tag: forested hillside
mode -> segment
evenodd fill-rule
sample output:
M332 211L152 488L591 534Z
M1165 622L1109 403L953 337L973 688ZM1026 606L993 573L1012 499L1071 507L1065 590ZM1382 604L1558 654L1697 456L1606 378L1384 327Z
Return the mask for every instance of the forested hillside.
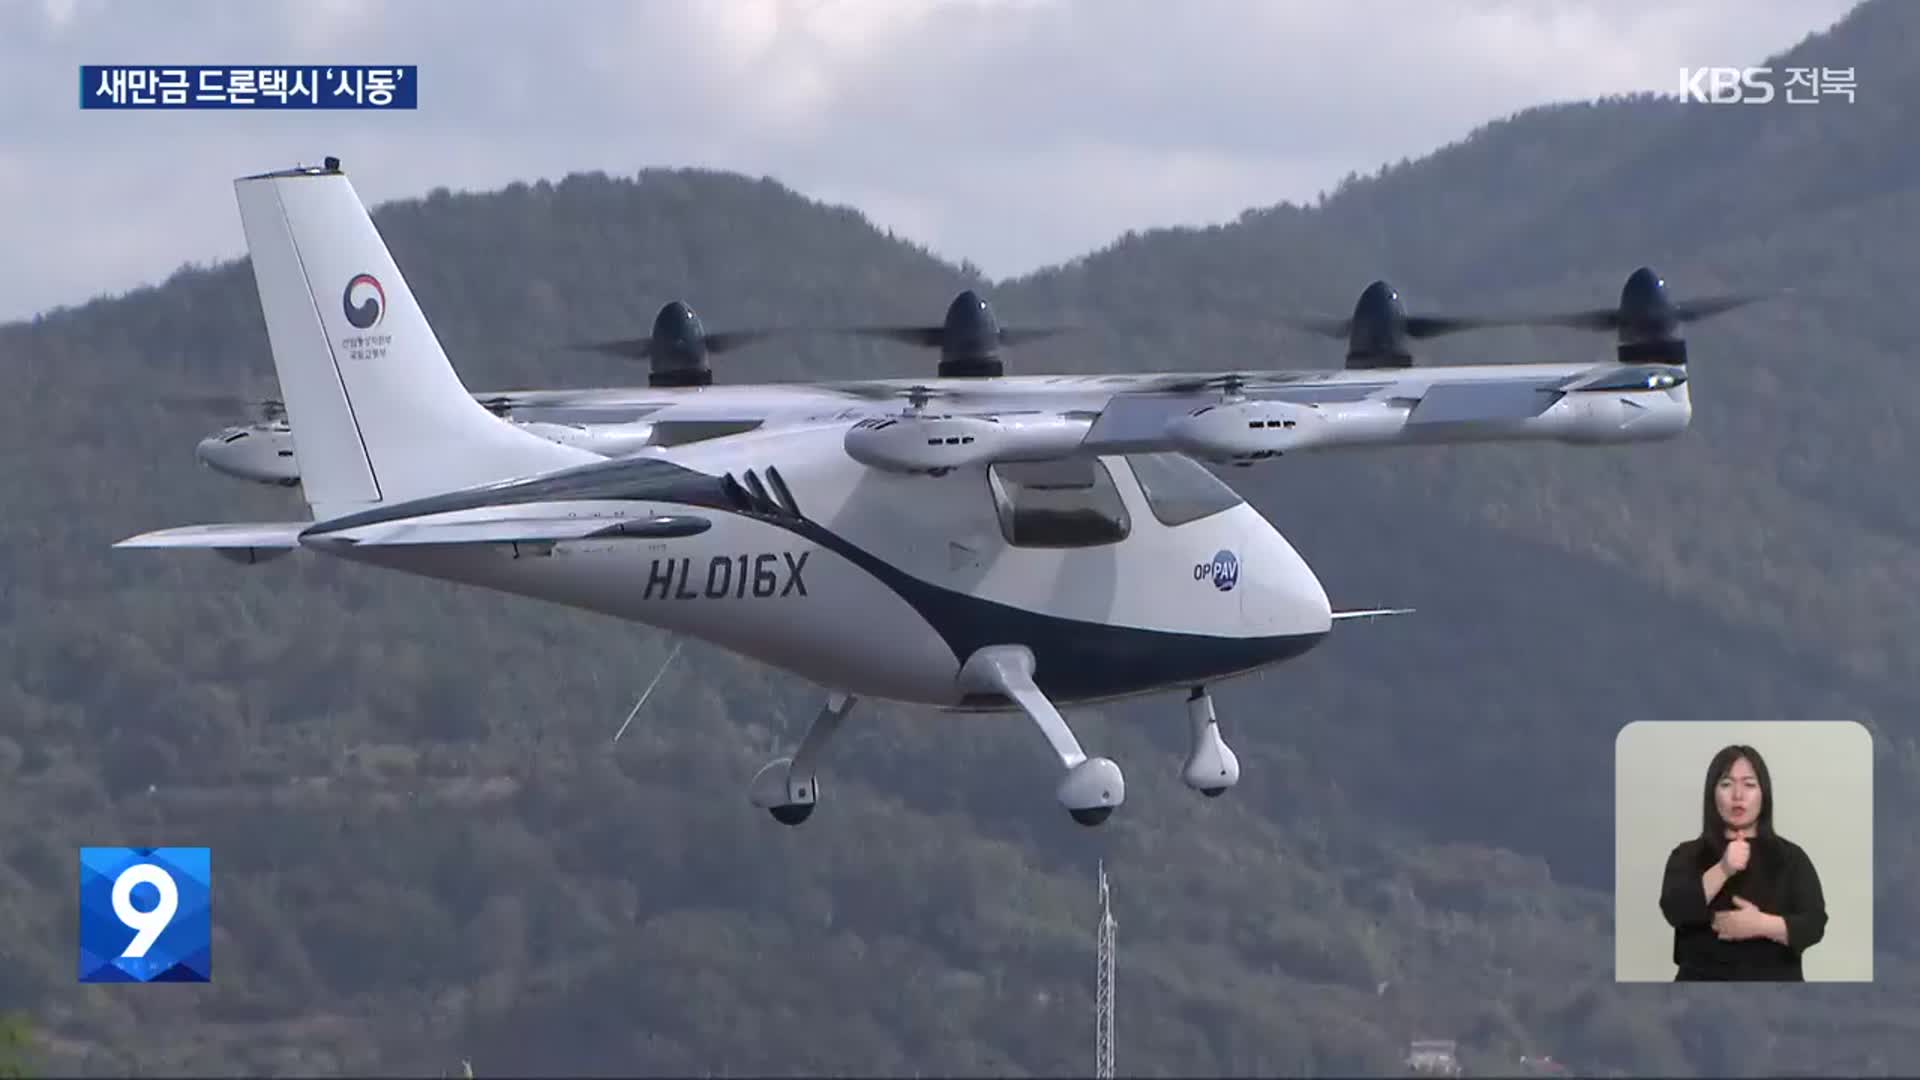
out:
M1692 332L1695 428L1679 441L1629 448L1479 447L1294 458L1228 474L1318 570L1337 606L1412 605L1417 617L1342 628L1313 654L1216 691L1245 779L1227 798L1205 801L1179 784L1185 713L1177 695L1075 714L1080 738L1128 768L1129 804L1099 831L1075 827L1051 799L1055 764L1019 716L962 718L864 703L823 768L829 796L805 828L784 830L746 802L746 784L764 759L795 746L821 690L692 644L622 741L609 739L672 642L603 618L301 555L247 569L209 557L108 551L114 539L170 524L299 516L299 495L226 480L195 465L192 444L222 421L179 405L191 393L273 391L266 336L246 264L185 269L160 286L0 328L0 658L0 1008L32 1017L36 1068L94 1074L452 1072L468 1057L479 1074L1070 1074L1091 1068L1095 862L1104 858L1118 890L1121 1071L1153 1075L1396 1072L1408 1038L1455 1038L1474 1072L1545 1052L1595 1074L1912 1073L1920 1040L1920 945L1904 929L1920 892L1920 838L1898 826L1920 810L1919 500L1913 498L1915 289L1920 287L1920 6L1884 0L1772 63L1858 68L1857 101L1733 109L1646 98L1546 107L1492 124L1435 155L1351 180L1314 205L1259 208L1223 228L1149 232L1030 278L992 283L772 181L693 171L587 176L388 204L375 217L471 388L640 383L641 368L553 348L566 340L641 334L662 301L687 298L710 326L932 320L960 287L988 288L1004 323L1068 321L1088 329L1008 356L1027 371L1336 366L1344 347L1287 330L1284 315L1346 311L1367 280L1389 277L1416 311L1607 305L1635 265L1654 264L1679 294L1776 287L1794 292ZM1719 992L1612 984L1613 736L1633 719L1855 719L1875 734L1877 985ZM210 844L214 850L214 982L201 987L78 986L74 973L76 846L99 843ZM718 357L723 381L933 373L934 357L902 348L821 340ZM1574 333L1505 331L1435 344L1422 361L1603 357L1611 342Z

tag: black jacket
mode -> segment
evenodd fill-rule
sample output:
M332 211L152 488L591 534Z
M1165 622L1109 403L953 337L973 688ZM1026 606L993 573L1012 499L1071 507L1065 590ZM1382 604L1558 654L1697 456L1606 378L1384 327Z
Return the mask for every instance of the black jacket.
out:
M1801 952L1823 939L1827 916L1818 874L1803 848L1775 835L1751 840L1748 868L1729 877L1709 905L1705 899L1701 877L1719 858L1708 843L1700 838L1677 845L1667 861L1660 902L1663 915L1675 929L1673 959L1678 968L1676 981L1725 980L1803 981ZM1720 941L1710 922L1715 912L1732 910L1735 895L1747 900L1765 913L1783 916L1787 927L1787 946L1768 939Z

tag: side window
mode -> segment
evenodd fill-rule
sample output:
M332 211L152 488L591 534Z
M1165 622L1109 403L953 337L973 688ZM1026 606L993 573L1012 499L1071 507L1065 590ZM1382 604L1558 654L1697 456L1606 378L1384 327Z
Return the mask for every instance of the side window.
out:
M1088 456L1037 462L1008 462L991 465L988 474L1003 533L1010 545L1031 547L1082 547L1118 542L1130 532L1130 520L1118 491L1104 464Z
M1241 504L1242 498L1203 466L1183 454L1174 452L1125 455L1154 516L1164 525L1175 526L1198 520Z

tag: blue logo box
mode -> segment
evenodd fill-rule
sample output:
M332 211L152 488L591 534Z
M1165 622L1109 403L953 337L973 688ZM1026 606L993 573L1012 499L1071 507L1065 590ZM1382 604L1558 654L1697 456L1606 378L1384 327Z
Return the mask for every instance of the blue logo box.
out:
M83 109L330 109L409 110L418 108L418 65L354 66L292 65L80 65L79 105Z
M79 981L83 983L124 982L211 982L210 848L200 847L84 847L79 852Z

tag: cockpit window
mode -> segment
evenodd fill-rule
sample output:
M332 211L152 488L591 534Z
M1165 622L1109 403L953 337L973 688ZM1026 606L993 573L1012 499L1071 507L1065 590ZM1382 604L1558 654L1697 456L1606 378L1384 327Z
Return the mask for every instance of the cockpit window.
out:
M1009 544L1026 547L1082 547L1118 542L1130 533L1130 520L1118 490L1103 463L1093 457L1077 457L1037 462L1004 462L991 465L988 474L1003 532Z
M1176 526L1204 518L1241 504L1242 498L1203 466L1185 455L1177 452L1126 454L1126 459L1141 487L1152 513L1163 525Z

